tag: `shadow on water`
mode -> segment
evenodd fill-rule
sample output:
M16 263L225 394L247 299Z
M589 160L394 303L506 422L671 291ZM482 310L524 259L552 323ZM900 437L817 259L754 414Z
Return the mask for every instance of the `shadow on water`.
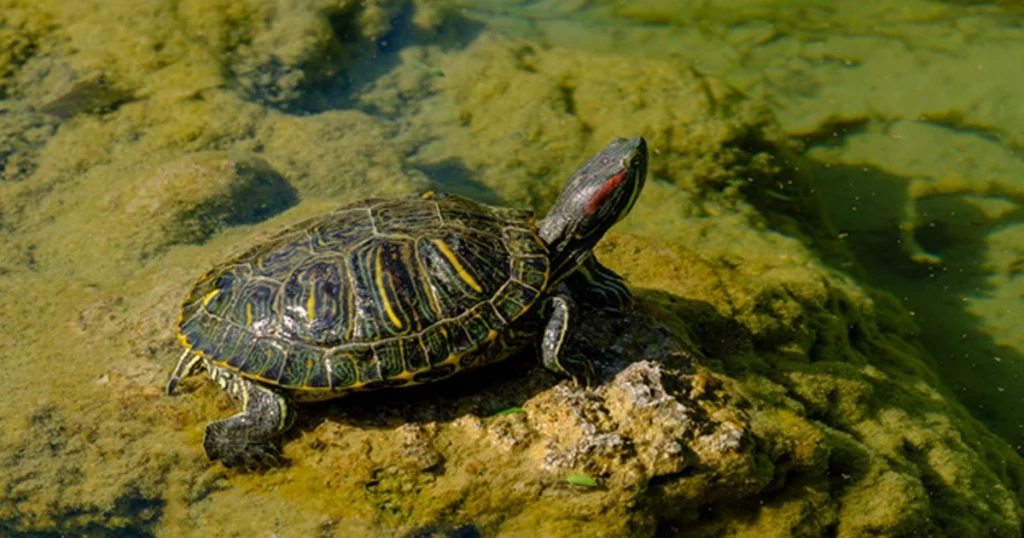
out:
M324 103L329 109L344 108L356 108L374 114L387 115L356 100L360 90L371 86L376 81L389 73L401 64L400 52L405 48L412 46L425 46L436 47L444 53L462 50L477 38L486 28L483 24L460 17L449 18L436 33L417 28L411 21L412 13L407 10L391 21L392 31L377 41L373 53L361 56L347 63L347 75L340 84L324 88ZM430 69L427 65L421 69Z
M978 208L963 197L953 196L928 201L933 214L949 215L949 219L922 223L916 237L924 248L943 257L943 266L929 266L914 263L900 247L899 224L907 197L908 180L871 167L819 165L814 173L826 209L854 252L870 284L893 294L912 315L920 331L920 339L935 359L940 376L972 414L1005 439L1020 452L1024 453L1024 438L1019 411L1024 405L1024 357L1020 350L998 343L995 336L986 332L981 319L967 309L969 298L991 295L993 269L985 266L988 234L1006 222L1005 217L994 223Z
M428 177L434 190L464 196L478 202L493 205L503 205L504 201L498 193L475 178L473 172L466 167L460 159L448 159L437 163L423 164L414 164L414 166Z

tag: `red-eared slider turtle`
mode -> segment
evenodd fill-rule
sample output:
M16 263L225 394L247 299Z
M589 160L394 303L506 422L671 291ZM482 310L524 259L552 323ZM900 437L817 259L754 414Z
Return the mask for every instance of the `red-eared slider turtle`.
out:
M591 249L611 226L630 211L645 183L647 152L644 139L616 140L582 166L570 179L546 217L537 225L529 212L480 204L458 196L434 194L410 199L361 201L293 227L203 275L184 300L177 333L185 351L169 379L169 394L180 380L204 366L213 380L242 404L241 413L207 424L203 446L208 457L229 466L261 467L277 461L279 438L291 425L290 403L335 398L356 390L412 385L443 379L461 370L501 360L535 341L543 365L554 371L589 383L594 368L587 359L562 348L575 322L575 298L615 305L626 303L630 296L622 278L596 261Z

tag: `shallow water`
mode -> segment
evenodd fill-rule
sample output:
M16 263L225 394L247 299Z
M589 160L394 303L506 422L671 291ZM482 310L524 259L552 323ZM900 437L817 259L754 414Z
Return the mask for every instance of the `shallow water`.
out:
M1018 277L1024 245L1020 204L1024 197L1024 109L1021 82L1024 13L1012 3L928 2L789 2L753 1L691 3L670 1L647 3L603 2L492 2L468 6L468 15L507 32L556 46L608 53L681 59L769 103L786 132L806 143L819 195L832 221L864 265L866 281L894 293L912 313L945 378L972 411L1019 450L1024 452L1024 327L1024 282ZM900 231L915 196L919 197L912 253ZM929 251L928 263L911 261L918 248ZM939 183L932 193L925 185Z
M1010 2L690 2L516 1L383 3L149 0L126 6L87 1L0 0L0 389L5 395L0 422L0 534L119 536L582 535L723 535L784 534L1013 536L1024 514L1024 212L1024 11ZM179 302L195 278L228 256L283 227L355 199L442 190L497 204L545 209L576 166L615 136L646 136L652 150L649 184L637 207L598 253L639 291L640 312L671 338L649 328L623 331L624 364L686 346L727 397L701 406L710 424L701 439L743 430L751 438L729 460L695 441L676 464L656 441L683 420L662 408L647 432L624 421L587 419L636 449L580 449L560 431L594 432L551 409L562 407L596 413L556 380L519 364L456 384L315 407L285 442L292 467L260 473L229 472L201 457L202 426L234 408L210 383L196 378L179 397L162 394L179 353L173 330ZM613 419L622 405L629 369L621 369L596 391ZM559 479L581 473L598 476L606 488L584 495ZM721 464L723 487L685 481ZM526 418L491 416L505 408L524 408ZM873 490L891 509L869 501ZM961 520L958 509L983 515Z

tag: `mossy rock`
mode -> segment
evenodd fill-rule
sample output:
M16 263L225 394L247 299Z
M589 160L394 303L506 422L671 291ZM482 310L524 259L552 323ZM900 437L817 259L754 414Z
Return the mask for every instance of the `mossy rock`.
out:
M199 244L227 226L254 224L281 212L297 203L298 195L294 188L264 160L254 155L237 152L202 152L184 156L160 166L129 195L123 210L128 230L138 231L132 235L142 257L152 256L175 244Z

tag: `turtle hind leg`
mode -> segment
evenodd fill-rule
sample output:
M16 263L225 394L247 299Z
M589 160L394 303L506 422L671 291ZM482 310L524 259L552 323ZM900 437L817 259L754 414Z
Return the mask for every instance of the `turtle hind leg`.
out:
M201 355L190 350L185 350L178 362L169 379L167 387L167 395L173 394L175 388L180 380L193 374L203 366L203 361Z
M255 470L280 465L283 461L281 456L279 443L281 435L290 427L293 420L286 398L274 390L217 367L213 379L243 404L242 411L228 418L212 422L207 425L203 442L204 451L210 460L218 460L227 467L241 467L251 470Z

